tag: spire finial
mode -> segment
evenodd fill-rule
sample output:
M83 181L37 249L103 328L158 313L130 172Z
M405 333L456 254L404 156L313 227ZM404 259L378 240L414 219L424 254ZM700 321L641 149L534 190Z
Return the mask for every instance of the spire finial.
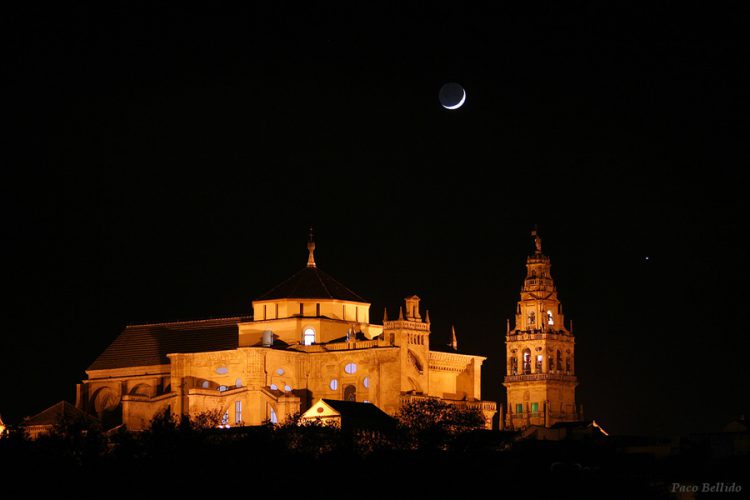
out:
M388 321L388 317L387 308L384 308L383 324Z
M458 347L457 337L456 336L455 328L452 324L452 336L451 343L448 345L455 351L457 351Z
M399 308L399 313L398 320L399 320L403 321L404 317L403 316L403 308L401 305Z
M533 230L531 231L531 235L533 236L535 240L536 254L541 254L542 252L541 241L541 237L539 236L537 226L535 225Z
M311 226L309 229L309 237L307 245L308 250L309 254L307 265L308 268L315 268L316 266L314 256L315 246L313 229Z

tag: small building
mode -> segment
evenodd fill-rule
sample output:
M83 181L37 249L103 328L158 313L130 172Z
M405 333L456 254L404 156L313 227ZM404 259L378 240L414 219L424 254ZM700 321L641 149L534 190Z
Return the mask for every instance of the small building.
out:
M358 402L327 399L320 399L300 417L301 422L320 422L324 425L337 427L343 430L365 430L382 431L395 427L395 419L381 410L374 404L367 402Z
M2 417L0 414L0 438L2 438L5 436L6 430L7 428L2 419Z
M61 401L33 416L25 419L22 425L26 433L30 439L36 439L43 435L51 433L58 424L65 421L71 421L79 419L91 419L91 417L71 404L66 401Z

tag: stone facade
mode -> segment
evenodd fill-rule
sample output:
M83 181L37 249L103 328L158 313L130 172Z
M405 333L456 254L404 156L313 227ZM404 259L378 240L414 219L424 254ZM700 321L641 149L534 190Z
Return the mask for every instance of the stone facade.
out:
M490 427L496 404L481 401L481 367L485 357L458 353L453 348L444 353L430 349L430 317L422 318L419 296L408 297L396 320L385 319L382 325L370 323L370 304L318 269L314 259L314 243L310 242L307 267L253 302L253 316L213 319L189 322L136 325L127 328L86 372L87 378L78 386L77 406L98 416L111 425L122 423L132 430L145 429L154 415L168 407L174 414L193 416L211 410L223 413L225 425L258 425L266 421L282 422L291 415L306 410L318 399L370 402L389 414L395 414L406 396L436 397L462 404L477 404L482 410Z

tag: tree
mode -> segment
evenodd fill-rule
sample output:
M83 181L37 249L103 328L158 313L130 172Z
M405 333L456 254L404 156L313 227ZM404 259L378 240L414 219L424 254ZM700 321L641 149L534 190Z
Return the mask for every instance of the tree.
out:
M400 428L406 432L410 447L445 449L448 442L460 434L471 431L480 429L485 426L485 419L480 409L472 407L452 404L437 398L425 398L411 401L403 405L397 415Z

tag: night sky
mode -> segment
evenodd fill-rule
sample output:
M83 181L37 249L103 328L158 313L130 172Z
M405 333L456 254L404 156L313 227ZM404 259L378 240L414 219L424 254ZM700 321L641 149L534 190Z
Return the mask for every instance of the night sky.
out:
M386 306L393 316L404 297L417 293L431 314L433 343L446 343L454 324L462 351L488 357L483 372L483 398L503 401L505 319L513 316L533 242L529 232L537 224L567 318L574 321L579 404L608 431L625 434L678 434L713 431L750 409L747 246L747 189L744 181L750 129L748 7L647 2L648 7L580 2L537 9L514 2L454 2L442 8L430 2L398 2L392 7L275 2L241 8L211 3L196 9L150 1L21 6L0 16L2 51L2 185L5 309L0 340L0 414L11 424L64 398L72 402L85 369L127 324L248 314L252 300L306 265L307 227L315 226L318 266L372 302L371 319L379 323ZM445 82L459 82L468 92L465 106L450 112L439 105L438 92Z

